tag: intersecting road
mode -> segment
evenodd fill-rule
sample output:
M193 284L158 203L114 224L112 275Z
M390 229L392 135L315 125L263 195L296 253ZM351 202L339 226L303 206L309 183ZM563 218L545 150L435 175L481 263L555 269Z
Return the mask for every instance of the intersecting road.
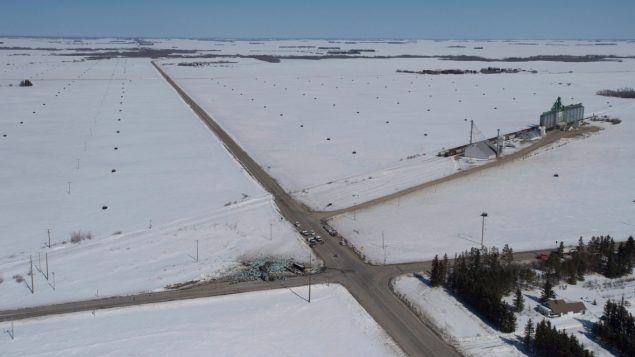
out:
M336 281L344 286L409 356L457 356L458 352L439 337L433 329L423 323L390 289L390 277L401 273L398 267L387 267L383 269L366 264L350 249L331 239L325 239L325 244L316 245L314 251L320 256L327 270L339 271ZM323 231L320 221L312 216L310 210L293 198L247 153L233 139L222 127L164 72L160 65L153 62L154 66L190 107L216 135L230 152L243 166L249 174L253 177L273 196L282 216L290 222L299 222L306 229L312 229L316 232ZM393 274L387 273L389 269Z
M418 316L391 291L390 285L393 278L406 273L426 271L430 268L430 262L423 262L377 266L366 264L349 247L340 245L338 240L327 238L324 243L316 245L313 250L322 259L325 269L322 273L312 276L313 282L318 283L334 282L344 286L376 321L393 339L405 353L411 356L459 356L458 352L441 338L432 326ZM56 314L135 305L281 288L292 288L308 284L307 275L268 283L257 281L241 283L217 282L196 285L189 288L126 296L121 296L4 311L0 311L0 321L12 320ZM152 62L157 70L199 117L221 141L226 148L245 169L255 179L273 196L282 216L290 222L299 222L304 229L312 229L316 232L323 231L320 219L337 213L315 213L296 200L281 187L276 180L272 177L239 146L227 132L163 71L160 65ZM526 260L535 256L536 251L515 253L514 260ZM392 199L392 196L374 200L363 207L378 203L382 200ZM413 191L409 189L395 194L406 194Z

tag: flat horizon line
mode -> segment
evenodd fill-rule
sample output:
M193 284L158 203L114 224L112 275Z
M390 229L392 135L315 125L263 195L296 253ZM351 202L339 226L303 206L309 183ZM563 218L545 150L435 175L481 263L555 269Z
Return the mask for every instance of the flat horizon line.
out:
M624 41L628 42L635 41L635 38L535 38L524 37L512 38L449 38L433 37L429 38L419 37L309 37L240 37L222 37L224 36L212 37L166 36L114 36L110 35L96 36L73 36L51 35L8 35L0 34L0 38L35 38L58 39L103 39L107 38L132 40L137 39L179 39L188 40L219 41L223 42L232 41L274 41L297 40L315 40L338 41L592 41L596 42L611 41Z

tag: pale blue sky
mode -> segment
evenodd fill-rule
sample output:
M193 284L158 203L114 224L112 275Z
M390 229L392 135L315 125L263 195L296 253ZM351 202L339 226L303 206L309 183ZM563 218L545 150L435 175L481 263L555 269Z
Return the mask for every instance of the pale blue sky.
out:
M430 1L400 0L386 1L366 0L320 0L316 1L300 0L175 0L171 1L161 0L0 0L0 35L71 36L211 37L252 38L491 38L624 39L635 39L635 0L550 0L518 1L514 0Z

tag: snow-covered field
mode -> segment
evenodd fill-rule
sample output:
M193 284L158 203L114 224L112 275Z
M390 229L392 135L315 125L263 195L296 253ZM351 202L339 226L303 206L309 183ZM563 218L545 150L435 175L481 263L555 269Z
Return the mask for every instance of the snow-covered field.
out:
M392 340L344 288L338 285L312 286L311 303L304 301L309 289L303 287L227 296L95 311L19 321L14 324L15 340L5 333L0 336L0 346L3 356L122 356L199 356L203 355L228 356L394 356L403 354ZM10 329L10 323L0 323L0 330Z
M270 63L251 58L224 58L162 60L165 69L204 108L278 181L316 211L342 208L456 172L461 165L454 160L435 156L439 150L468 142L470 120L475 120L479 139L537 124L539 115L560 95L565 103L583 102L587 113L604 113L620 117L623 122L584 139L561 142L523 160L441 185L386 204L335 219L334 226L372 260L394 262L428 259L436 254L463 250L480 244L480 213L487 210L486 245L510 244L515 250L535 249L596 234L611 234L620 240L635 232L635 171L632 166L635 149L635 105L632 101L596 96L597 89L629 87L635 81L634 60L571 63L555 62L494 62L458 61L422 58L292 60ZM251 251L302 258L309 254L289 225L280 221L270 199L234 162L145 59L117 59L81 62L81 57L51 56L98 48L102 51L139 48L197 50L184 56L223 54L325 55L332 46L340 50L375 49L364 55L476 55L491 58L539 55L635 55L634 42L552 41L219 41L154 39L149 43L112 39L3 39L3 47L59 48L63 50L1 50L0 102L4 113L0 124L0 148L9 160L0 161L0 270L4 280L0 289L17 288L30 297L24 285L12 282L16 269L24 276L28 257L49 250L53 270L61 253L127 237L140 237L130 246L147 247L146 240L163 240L179 221L238 228L235 234L217 234L210 257L231 246L232 254L214 257L218 264L178 274L154 275L155 281L139 288L159 288L158 282L225 272ZM396 69L479 69L490 66L537 71L512 74L423 75L396 73ZM195 234L184 243L172 239L159 249L191 254ZM91 231L95 239L75 245L68 243L71 231ZM177 66L179 62L226 61L201 67ZM30 88L8 87L28 77L37 84ZM237 237L248 241L249 251L235 246ZM155 271L177 264L169 260L158 262ZM51 228L53 249L43 248ZM66 272L79 265L68 260ZM273 242L264 239L272 226ZM147 251L142 257L158 256L156 251ZM95 257L111 248L103 245ZM89 277L95 271L83 269Z
M635 103L629 103L613 113L624 120L622 124L615 126L602 126L606 129L583 139L567 140L542 149L524 159L436 186L385 204L334 219L334 226L373 261L383 261L382 232L384 236L387 260L391 262L418 261L432 258L435 254L454 253L480 246L481 236L481 212L488 212L485 224L485 245L501 247L508 243L516 251L555 247L557 241L573 244L581 235L587 239L594 235L611 235L620 241L635 233L635 185L635 171L632 166L635 143L632 138L635 133Z
M291 225L282 220L270 196L241 168L152 66L149 59L122 59L71 62L77 58L48 56L39 51L25 51L31 56L13 56L17 51L0 51L2 70L0 74L0 232L0 309L151 290L176 282L217 276L237 268L241 262L257 257L274 256L308 260L309 251ZM55 272L56 290L38 272L35 278L35 294L31 294L24 283L15 281L14 276L21 275L29 282L29 257L41 255L42 265L47 252L50 272ZM92 233L92 239L71 243L71 232ZM32 79L34 87L21 88L16 85L21 79ZM199 243L199 262L194 261L197 239ZM51 247L47 248L50 229Z
M536 323L546 318L535 310L541 294L540 290L523 291L525 306L523 311L517 314L517 328L514 333L506 334L498 332L483 321L442 288L433 288L416 277L410 275L397 278L394 283L394 289L408 301L439 330L445 339L456 346L468 356L525 356L520 340L524 334L524 328L529 318ZM607 300L619 301L622 297L630 304L629 311L635 313L635 276L632 274L622 278L611 280L599 275L592 274L586 277L586 281L573 285L564 284L553 288L558 298L569 302L583 301L587 309L586 314L577 314L549 319L556 328L565 330L570 334L574 334L584 345L598 356L610 356L612 355L591 339L591 326L602 314L604 305ZM513 298L509 296L508 303L512 302Z
M440 60L435 58L335 59L317 61L284 59L279 63L268 63L252 59L231 59L231 63L196 67L176 65L187 60L166 60L163 67L254 156L284 186L317 211L346 207L455 172L457 168L452 159L435 157L441 149L467 144L469 136L469 120L474 120L480 132L477 138L494 137L498 128L505 134L538 123L539 115L550 108L556 97L561 96L565 103L584 102L587 114L607 111L619 105L620 100L596 96L597 89L625 87L633 81L633 59L621 62L568 63L546 62L472 62ZM442 75L424 75L396 73L396 69L424 69L453 68L478 70L487 66L521 68L539 73ZM515 47L509 45L487 52L492 57L516 55ZM631 49L635 54L635 44L621 44ZM542 54L542 46L533 54Z

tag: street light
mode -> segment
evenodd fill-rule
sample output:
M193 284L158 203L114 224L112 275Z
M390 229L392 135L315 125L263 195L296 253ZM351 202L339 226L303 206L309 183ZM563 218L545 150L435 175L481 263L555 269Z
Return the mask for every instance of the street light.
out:
M482 229L481 244L481 248L484 248L484 228L485 218L488 217L488 213L487 212L483 212L481 213L482 221Z

